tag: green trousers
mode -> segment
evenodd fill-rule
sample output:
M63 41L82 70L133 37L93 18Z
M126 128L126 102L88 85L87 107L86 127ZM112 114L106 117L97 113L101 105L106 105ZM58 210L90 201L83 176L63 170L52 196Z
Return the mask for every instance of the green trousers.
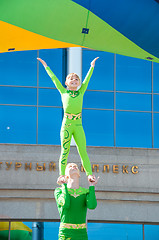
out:
M89 158L87 153L86 146L86 140L85 135L82 124L82 120L80 119L75 120L71 120L65 117L64 118L62 124L60 136L61 138L61 153L59 163L59 167L60 175L65 175L65 169L67 164L67 160L70 149L70 145L72 136L73 136L76 143L79 154L80 155L82 164L85 170L87 176L92 174L91 166Z

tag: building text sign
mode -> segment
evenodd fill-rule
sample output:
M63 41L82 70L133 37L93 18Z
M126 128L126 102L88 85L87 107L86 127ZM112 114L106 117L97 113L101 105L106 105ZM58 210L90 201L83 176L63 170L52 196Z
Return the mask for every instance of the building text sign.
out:
M30 171L34 170L39 171L48 171L46 170L52 171L56 171L57 169L57 165L55 162L43 163L33 162L35 163L29 162L22 162L18 161L18 162L7 161L5 162L0 162L0 170L4 169L5 170L9 170L13 169L17 171L17 170L24 169L25 171L30 170ZM139 172L139 167L135 165L131 166L130 165L106 164L92 164L92 171L95 172L100 173L98 172L109 173L111 172L115 174L121 173L126 174L132 173L133 174L138 174ZM84 170L83 166L81 164L80 169L82 173Z

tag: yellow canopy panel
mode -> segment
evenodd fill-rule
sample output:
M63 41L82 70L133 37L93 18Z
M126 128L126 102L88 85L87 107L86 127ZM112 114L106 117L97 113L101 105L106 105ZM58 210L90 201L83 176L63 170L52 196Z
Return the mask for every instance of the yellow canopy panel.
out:
M28 50L33 49L31 50L43 49L60 48L79 47L79 45L77 45L51 39L38 34L34 33L31 32L7 23L2 21L0 21L1 36L0 41L0 52L15 51L21 51Z

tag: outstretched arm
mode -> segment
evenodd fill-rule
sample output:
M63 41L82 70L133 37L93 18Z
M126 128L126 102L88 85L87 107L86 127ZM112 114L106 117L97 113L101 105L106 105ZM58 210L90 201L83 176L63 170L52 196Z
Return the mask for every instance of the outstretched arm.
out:
M40 58L37 58L37 60L38 60L43 64L44 68L48 67L45 61Z
M55 75L47 65L45 61L40 58L37 58L37 60L39 60L43 65L46 71L54 83L56 87L59 91L60 93L64 91L65 89L62 85L61 83Z
M99 57L96 57L91 63L91 67L95 68L93 67L95 67L95 63L98 58L99 60Z
M84 80L80 89L80 91L84 94L86 90L91 77L94 69L96 60L100 57L95 58L91 63L91 66Z

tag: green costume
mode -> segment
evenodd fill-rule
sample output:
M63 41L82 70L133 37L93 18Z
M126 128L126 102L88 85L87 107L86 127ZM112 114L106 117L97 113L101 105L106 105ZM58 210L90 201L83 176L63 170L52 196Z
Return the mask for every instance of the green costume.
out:
M61 188L56 188L54 193L58 209L60 216L61 221L59 231L59 240L86 240L88 239L86 226L86 218L87 208L91 209L95 209L97 205L97 203L95 193L95 187L90 185L89 190L84 188L80 187L77 189L71 189L67 188L67 184L63 184Z
M78 91L74 91L68 90L67 89L63 87L61 83L50 69L49 67L45 67L48 74L51 78L61 95L64 111L64 116L62 124L60 136L61 136L61 153L59 163L59 167L60 175L65 175L65 169L67 164L67 160L70 148L71 139L73 134L73 136L75 141L76 142L78 151L82 161L82 164L86 172L87 176L92 174L91 166L86 149L86 143L85 134L82 125L82 121L81 116L83 101L83 96L86 90L91 76L93 72L94 67L91 67L88 73L79 90Z

